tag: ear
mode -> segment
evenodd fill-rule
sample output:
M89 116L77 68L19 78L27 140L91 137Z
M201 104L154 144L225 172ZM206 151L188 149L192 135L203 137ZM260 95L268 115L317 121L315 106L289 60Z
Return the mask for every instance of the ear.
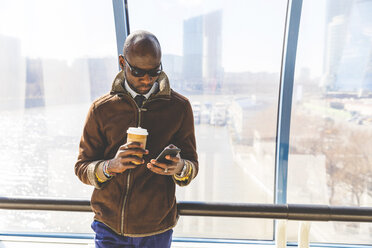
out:
M125 65L126 67L125 61L123 55L120 54L119 57L119 64L122 70L125 70Z

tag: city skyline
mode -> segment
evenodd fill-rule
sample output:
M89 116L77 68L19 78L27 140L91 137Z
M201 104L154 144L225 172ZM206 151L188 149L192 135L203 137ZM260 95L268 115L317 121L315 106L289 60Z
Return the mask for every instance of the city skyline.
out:
M163 54L182 55L182 24L184 20L192 17L205 14L223 8L225 18L222 24L222 37L224 46L222 52L222 65L227 71L238 72L250 70L255 72L262 71L279 71L280 65L282 42L282 33L284 29L284 21L286 5L286 1L270 1L271 8L267 8L266 4L256 1L248 4L244 1L236 1L236 4L227 4L222 1L179 1L153 6L162 11L171 8L175 8L166 15L159 15L150 23L144 21L143 13L138 12L142 7L140 1L128 1L131 31L138 29L146 29L156 34L162 44ZM116 47L115 28L112 8L112 4L103 1L95 0L90 1L88 12L82 1L67 0L62 3L39 0L28 1L22 0L17 0L13 2L6 2L0 12L0 34L19 38L22 42L22 53L24 57L37 58L57 58L71 61L79 57L116 56ZM236 36L237 25L243 16L246 23L244 32ZM260 19L263 30L270 30L270 32L256 30L255 17ZM265 49L255 49L262 44L262 39L269 43ZM144 1L150 10L154 4L150 1ZM258 11L266 14L263 16L257 15ZM243 51L238 51L239 47L245 47ZM247 7L238 9L239 4ZM168 27L162 30L165 23ZM168 22L170 17L173 22ZM273 40L272 37L279 37ZM233 29L225 27L235 27Z
M200 15L204 15L223 8L222 39L223 48L221 55L222 66L226 72L243 72L247 71L256 72L276 72L280 71L286 5L287 1L270 0L265 2L236 0L228 5L225 1L197 0L190 1L180 0L156 4L149 0L135 1L128 1L131 30L146 29L156 34L161 42L164 54L183 56L182 26L184 20ZM83 1L68 0L61 2L54 2L42 0L18 0L10 2L5 0L0 11L0 34L18 38L22 41L21 51L24 57L35 58L57 58L71 61L75 58L116 56L116 40L112 4L103 1L95 0L90 1L88 12ZM318 54L322 54L324 40L320 24L325 22L325 1L315 0L310 3L305 0L303 4L305 9L319 14L319 18L309 20L301 18L301 30L306 29L306 32L300 32L299 41L299 48L310 45L316 52L305 49L298 55L307 59L297 61L297 68L311 68L311 77L320 77L323 72L323 65ZM147 17L146 11L139 11L144 3L148 9L159 9L159 13L165 11L166 15L157 15L150 23L146 21ZM260 29L256 27L260 22Z

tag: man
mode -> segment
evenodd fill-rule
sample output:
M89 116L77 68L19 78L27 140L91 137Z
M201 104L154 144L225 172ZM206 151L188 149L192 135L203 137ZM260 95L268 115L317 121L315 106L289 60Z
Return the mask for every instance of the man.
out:
M95 241L97 247L170 247L172 234L172 229L176 224L178 218L175 195L175 184L182 186L188 185L197 174L198 167L192 110L189 101L184 97L171 89L166 75L162 70L160 43L154 35L145 31L138 31L129 35L124 43L123 55L119 55L121 70L116 77L113 83L111 92L94 101L88 113L80 144L78 160L75 166L75 172L81 181L95 187L91 200L91 206L95 215L92 227L96 234ZM145 148L136 142L126 143L127 137L126 131L130 127L142 127L148 130L147 144ZM181 149L180 155L173 157L167 156L168 163L159 163L155 159L162 150L170 144Z

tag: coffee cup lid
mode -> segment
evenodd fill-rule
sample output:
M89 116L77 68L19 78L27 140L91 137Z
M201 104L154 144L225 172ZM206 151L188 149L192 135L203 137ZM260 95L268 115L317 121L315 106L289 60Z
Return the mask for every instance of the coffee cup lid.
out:
M140 127L129 127L127 131L127 133L139 135L148 135L148 134L147 130Z

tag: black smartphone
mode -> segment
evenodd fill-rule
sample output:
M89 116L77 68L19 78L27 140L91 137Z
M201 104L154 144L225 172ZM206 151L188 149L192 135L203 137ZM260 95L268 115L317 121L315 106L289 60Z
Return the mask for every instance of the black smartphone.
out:
M177 156L177 154L182 150L178 148L172 148L166 147L158 156L156 159L158 162L165 163L169 163L169 159L168 161L165 157L167 155L169 155L173 157Z

